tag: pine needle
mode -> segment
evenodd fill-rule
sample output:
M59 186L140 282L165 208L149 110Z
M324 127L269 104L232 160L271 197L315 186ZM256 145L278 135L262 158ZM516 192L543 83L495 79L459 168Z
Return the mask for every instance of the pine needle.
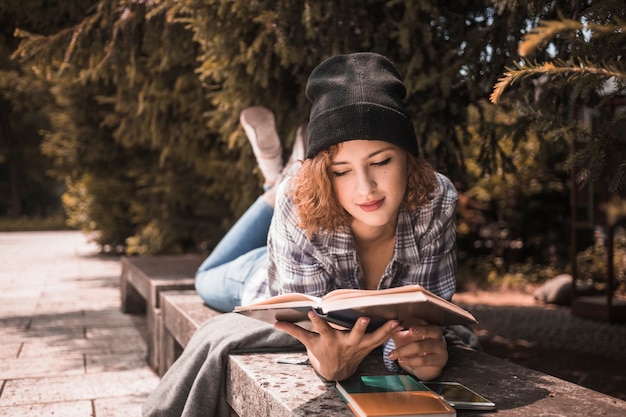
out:
M597 66L584 59L572 60L562 60L558 59L553 62L535 63L535 64L524 61L521 64L515 63L515 68L506 67L506 72L498 80L490 97L490 101L494 104L497 104L505 89L519 80L535 76L545 75L558 76L569 75L575 77L580 77L586 75L596 75L608 78L613 77L626 79L626 73L613 66Z

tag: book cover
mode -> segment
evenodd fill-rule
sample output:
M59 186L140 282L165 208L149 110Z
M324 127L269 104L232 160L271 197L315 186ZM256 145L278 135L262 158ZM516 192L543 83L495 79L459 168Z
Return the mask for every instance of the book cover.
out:
M456 416L456 410L414 378L408 375L385 375L381 376L355 376L336 383L335 388L356 416L363 417L407 417L412 416L451 417Z
M311 310L328 321L344 328L351 328L356 320L360 317L366 316L371 318L367 331L374 330L389 320L398 320L405 328L425 322L440 325L469 324L478 323L473 315L460 307L428 291L419 285L406 286L380 290L361 290L341 289L333 291L321 298L296 293L279 295L250 305L236 307L234 311L270 323L277 321L290 321L307 327L307 312Z

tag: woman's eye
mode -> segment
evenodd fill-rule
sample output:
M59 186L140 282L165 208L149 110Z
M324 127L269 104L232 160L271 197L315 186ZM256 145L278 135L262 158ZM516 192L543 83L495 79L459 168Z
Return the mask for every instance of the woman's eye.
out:
M341 177L347 174L349 171L345 170L347 171L334 171L332 172L333 176L337 177Z
M391 157L388 158L382 161L373 163L372 165L377 166L384 166L390 163L391 161Z

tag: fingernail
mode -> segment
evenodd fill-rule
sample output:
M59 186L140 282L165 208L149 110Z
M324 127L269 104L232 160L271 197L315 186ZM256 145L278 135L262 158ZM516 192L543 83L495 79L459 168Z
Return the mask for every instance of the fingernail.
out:
M396 359L396 356L393 352L389 354L388 357L389 359L393 361L394 360Z
M360 321L360 325L363 326L367 326L369 323L369 319L367 318L362 318Z

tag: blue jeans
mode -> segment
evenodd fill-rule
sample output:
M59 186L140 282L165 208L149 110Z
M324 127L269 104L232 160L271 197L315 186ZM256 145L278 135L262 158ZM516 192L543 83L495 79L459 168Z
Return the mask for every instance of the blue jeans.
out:
M260 196L248 209L226 234L198 269L195 280L196 291L208 306L219 311L228 312L241 303L241 299L246 283L258 269L267 266L267 236L274 209Z

